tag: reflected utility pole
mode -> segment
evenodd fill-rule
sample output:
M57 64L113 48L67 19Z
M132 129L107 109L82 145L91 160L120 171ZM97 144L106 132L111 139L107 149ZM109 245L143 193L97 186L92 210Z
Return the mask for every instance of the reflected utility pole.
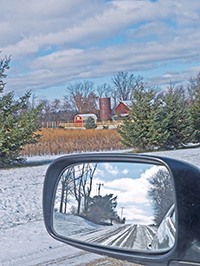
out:
M99 183L96 184L98 188L98 196L100 196L100 192L101 186L105 185L102 183L97 184Z
M121 220L123 216L123 209L126 207L121 207Z

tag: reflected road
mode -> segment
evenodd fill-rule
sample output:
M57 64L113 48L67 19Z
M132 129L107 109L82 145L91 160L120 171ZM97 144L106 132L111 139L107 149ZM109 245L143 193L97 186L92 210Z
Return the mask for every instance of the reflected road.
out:
M150 226L140 225L134 225L128 224L130 225L125 225L115 228L112 227L110 230L106 230L106 232L99 231L94 233L90 233L90 237L85 238L85 241L90 242L102 244L104 245L115 246L134 249L147 249L148 244L150 244L155 234L155 232Z

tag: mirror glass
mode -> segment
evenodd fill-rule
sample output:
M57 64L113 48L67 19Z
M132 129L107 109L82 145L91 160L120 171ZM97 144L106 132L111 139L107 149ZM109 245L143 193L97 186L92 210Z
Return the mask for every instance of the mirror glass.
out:
M53 221L54 229L59 235L87 242L116 247L129 249L154 251L160 249L168 249L173 246L175 239L175 216L172 181L169 171L165 166L140 163L121 163L117 162L101 163L103 162L95 163L92 162L73 165L65 169L60 177L56 192L53 216Z

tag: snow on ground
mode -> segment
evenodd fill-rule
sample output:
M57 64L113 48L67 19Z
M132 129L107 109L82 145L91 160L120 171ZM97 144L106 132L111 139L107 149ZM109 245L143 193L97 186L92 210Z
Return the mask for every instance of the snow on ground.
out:
M0 246L0 265L42 265L42 263L47 263L43 265L49 265L55 261L60 262L56 265L61 265L62 258L65 257L64 265L71 265L65 262L69 260L74 265L80 265L80 262L88 262L100 257L97 255L86 256L86 253L74 248L70 247L55 240L48 235L44 227L42 212L42 191L44 178L48 165L41 165L43 166L26 167L0 171L0 180L1 184L0 195ZM40 158L43 160L46 158Z
M147 249L148 243L149 245L152 241L157 229L150 226L130 224L113 224L113 226L107 225L99 225L87 220L82 217L76 215L59 213L60 212L54 212L54 221L55 231L59 234L65 236L71 237L78 240L101 244L106 245L132 249Z
M200 148L193 148L189 149L185 149L173 150L168 151L152 152L146 153L149 155L157 156L168 157L175 159L184 161L194 165L200 168Z
M59 242L50 237L44 228L42 212L42 192L45 173L50 162L60 156L46 156L29 157L27 161L30 163L37 162L48 162L48 164L37 166L31 166L0 171L0 229L0 265L75 265L82 265L103 257L98 255L82 251ZM167 151L163 152L152 152L147 154L174 158L188 162L195 165L200 168L200 148L195 148L191 149Z

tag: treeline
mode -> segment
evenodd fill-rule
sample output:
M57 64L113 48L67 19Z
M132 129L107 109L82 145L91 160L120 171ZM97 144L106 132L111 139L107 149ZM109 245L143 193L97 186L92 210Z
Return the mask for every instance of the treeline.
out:
M111 79L111 84L105 84L95 87L94 83L89 81L77 82L73 84L68 84L66 88L66 94L62 100L56 99L51 103L46 100L41 101L44 107L40 119L43 121L64 120L69 122L73 120L75 115L79 113L95 113L99 118L99 107L98 102L101 97L110 97L112 102L113 113L115 112L115 108L120 101L131 101L132 105L128 117L120 117L123 121L123 125L119 128L119 132L122 138L122 143L129 147L133 147L140 150L151 150L157 148L165 148L163 149L175 148L186 145L190 142L200 143L200 72L195 78L191 78L187 87L177 87L171 84L166 89L162 90L151 88L145 83L143 79L127 72L120 72Z
M40 122L58 120L73 121L75 115L79 113L93 113L99 115L98 99L104 97L111 97L112 101L112 107L115 108L120 101L128 100L132 102L132 106L128 117L123 118L123 123L119 130L122 139L122 143L130 147L142 150L150 150L156 148L167 148L183 146L190 142L200 142L200 74L191 80L187 88L182 87L178 88L171 85L167 89L160 92L148 86L141 77L137 77L127 72L120 72L111 79L111 85L105 84L95 87L94 83L90 81L77 82L73 84L68 84L66 88L66 94L63 101L56 99L51 103L47 100L42 100L36 103L34 95L28 92L23 96L16 100L13 92L4 94L6 72L9 68L10 58L6 58L0 60L0 162L0 167L13 163L18 162L20 151L27 144L36 143L40 136L37 132Z
M200 75L199 73L196 79L191 80L191 84L187 91L183 88L176 88L171 83L166 90L157 93L154 89L147 88L141 81L133 91L133 99L131 108L128 117L123 118L123 125L120 127L119 132L122 138L122 143L129 147L133 147L142 150L152 150L156 148L160 148L169 149L184 146L191 142L196 143L200 142Z
M95 86L95 83L87 80L73 83L66 84L66 95L64 95L62 100L58 99L54 99L53 101L49 101L46 99L38 100L37 102L33 95L30 105L36 107L38 103L44 105L43 111L41 115L41 121L62 121L73 122L75 115L80 114L95 113L99 119L100 118L99 103L99 98L110 97L111 99L113 111L120 101L129 100L133 100L133 90L142 79L141 77L137 77L133 74L129 74L128 72L120 72L113 77L110 84L105 83L101 85Z

